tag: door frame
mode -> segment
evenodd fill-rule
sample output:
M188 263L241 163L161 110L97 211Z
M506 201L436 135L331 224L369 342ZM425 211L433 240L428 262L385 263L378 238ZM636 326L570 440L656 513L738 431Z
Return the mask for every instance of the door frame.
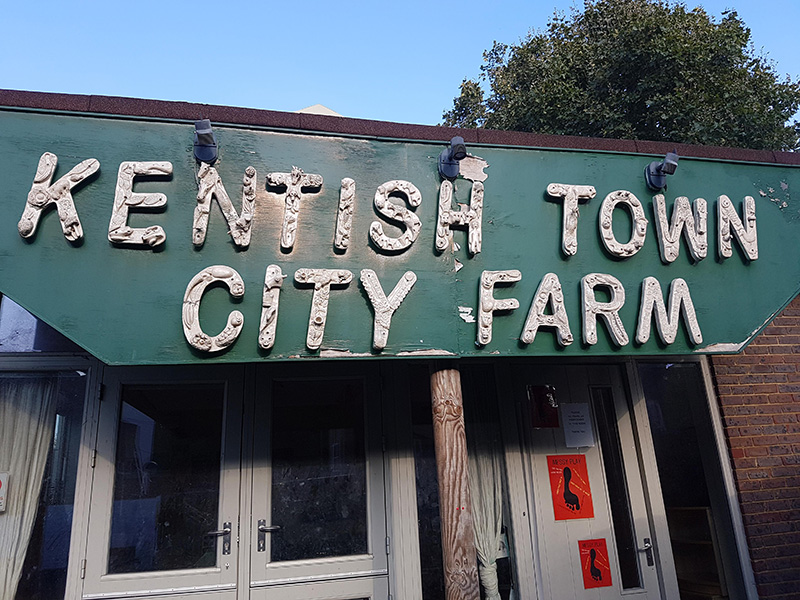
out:
M396 361L367 364L361 361L344 365L327 361L309 369L300 367L299 376L313 376L322 369L340 369L344 366L354 375L372 373L376 378L381 403L370 408L380 412L376 427L382 430L383 439L379 443L382 453L385 527L388 549L388 594L410 600L423 600L421 595L415 471L412 439L411 408L404 363ZM208 367L200 365L167 366L111 367L90 360L92 367L86 402L76 505L87 508L75 511L68 577L67 595L79 598L96 591L87 586L87 569L91 546L100 540L95 533L90 536L89 524L93 507L92 501L100 492L96 466L98 441L104 436L117 436L118 423L111 431L106 425L102 431L100 413L105 407L103 380L116 376L127 377L136 383L149 384L201 381L208 378ZM226 599L231 593L241 600L249 597L251 576L248 549L254 540L248 522L252 513L253 459L253 442L254 428L243 425L239 433L240 445L239 485L237 489L239 517L239 550L235 581L235 591L219 592ZM241 412L244 424L254 416L256 380L258 370L286 368L285 363L272 365L256 364L221 366L220 370L235 371L242 401ZM309 590L318 584L301 585L286 590ZM338 583L330 590L339 597L342 588ZM201 597L216 598L218 594L205 592ZM109 596L118 597L122 592L108 592ZM37 367L42 365L41 358L37 358ZM157 585L147 586L150 593ZM62 367L66 361L60 360L57 365ZM212 372L219 367L211 365Z
M535 497L535 486L550 486L548 481L533 481L534 473L528 437L524 430L528 417L523 401L514 385L514 372L526 364L539 369L581 367L618 369L622 398L627 404L635 446L636 465L625 464L626 474L634 467L639 473L644 499L644 507L652 540L658 585L657 593L664 599L678 597L677 581L653 446L649 431L649 424L641 388L635 385L638 379L631 377L630 368L635 369L635 362L579 361L529 360L496 362L498 375L498 392L505 450L511 521L514 537L516 581L521 597L543 600L548 597L544 587L545 572L536 518L537 512L544 514ZM629 592L621 590L622 595L636 595L636 589ZM594 382L590 379L586 381L588 389Z
M145 597L166 594L177 598L182 593L188 595L200 591L215 592L221 598L235 598L237 579L236 573L241 562L237 533L238 523L224 511L239 511L240 499L242 398L242 367L222 365L199 370L195 367L177 366L161 367L106 367L103 374L97 416L97 433L91 468L93 478L91 496L86 519L86 546L81 568L82 598L123 598L138 595ZM231 562L226 564L221 552L222 543L218 543L217 567L116 574L106 574L110 539L114 484L116 477L116 457L122 399L121 390L124 385L173 385L183 383L197 384L205 381L224 382L225 388L222 431L222 453L220 467L220 501L218 509L218 525L231 520ZM214 583L214 575L230 569L233 576ZM204 575L206 581L199 585L188 578ZM231 469L229 462L236 463L237 469ZM148 582L135 589L137 582ZM231 566L223 569L223 563Z
M675 356L646 357L639 359L627 358L625 364L632 405L636 412L636 426L646 433L643 437L642 447L644 452L649 454L647 460L655 461L655 452L649 427L649 422L643 388L637 367L640 363L693 363L699 365L703 383L703 391L714 438L706 441L715 453L721 472L722 486L728 512L733 530L745 594L748 600L758 600L758 594L743 520L734 475L731 456L729 451L719 404L717 398L709 355L695 357ZM659 525L669 537L660 481L656 470L652 489L661 505L664 523ZM672 560L671 545L668 556L663 558ZM676 577L675 582L675 597L678 597Z
M336 594L347 593L345 580L350 581L353 592L361 597L369 587L356 580L372 580L380 588L379 579L385 579L388 591L388 567L385 471L382 437L383 426L381 390L377 364L340 364L320 363L312 366L305 364L267 365L257 369L253 393L245 402L252 413L245 420L252 439L248 440L247 459L241 468L251 474L250 490L243 488L242 497L250 495L249 513L242 513L241 530L247 530L249 540L241 545L242 560L247 562L249 595L284 598L284 590L304 585L307 593L328 595L327 589L343 588ZM303 381L359 380L363 390L363 409L364 441L367 500L367 553L358 555L268 563L261 568L256 545L256 525L259 519L265 519L271 526L271 494L258 491L256 485L259 479L269 488L272 477L272 426L272 383L280 380ZM262 455L266 461L264 465L256 464L256 456ZM273 534L267 534L267 556Z

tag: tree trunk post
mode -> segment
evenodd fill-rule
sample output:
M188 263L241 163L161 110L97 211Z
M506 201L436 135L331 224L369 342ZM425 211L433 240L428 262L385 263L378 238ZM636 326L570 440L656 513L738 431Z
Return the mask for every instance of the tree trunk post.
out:
M463 409L463 402L459 369L434 363L431 370L431 385L434 439L439 491L445 590L446 600L479 600L480 596L468 475L468 460Z

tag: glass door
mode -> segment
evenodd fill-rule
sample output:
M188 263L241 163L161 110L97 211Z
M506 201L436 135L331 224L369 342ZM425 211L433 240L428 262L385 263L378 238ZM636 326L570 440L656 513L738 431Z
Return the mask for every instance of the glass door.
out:
M357 600L388 597L388 578L383 466L380 432L380 404L378 379L372 368L361 366L356 370L340 364L331 367L282 365L278 368L261 371L256 384L253 435L252 503L250 524L250 596L253 600L338 598Z
M543 597L582 598L590 589L597 599L634 598L638 600L661 598L657 568L657 543L650 528L636 439L621 373L617 366L527 366L513 371L515 393L520 400L522 427L527 446L528 468L531 473L529 492L535 517L535 534Z
M111 598L170 594L170 598L185 597L197 592L207 592L210 599L235 599L238 562L240 455L242 415L242 369L213 367L202 369L107 369L100 411L99 431L89 527L89 545L85 568L84 598Z

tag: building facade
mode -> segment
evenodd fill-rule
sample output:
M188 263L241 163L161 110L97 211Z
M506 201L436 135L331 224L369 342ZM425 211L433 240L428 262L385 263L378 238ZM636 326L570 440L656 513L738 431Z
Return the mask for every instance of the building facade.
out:
M128 99L0 91L0 293L0 554L10 557L0 580L2 598L341 599L800 598L799 374L800 214L791 194L800 179L793 154L400 125L335 117ZM674 149L682 158L666 189L648 187L643 172ZM218 150L212 159L195 147L199 119L210 119Z

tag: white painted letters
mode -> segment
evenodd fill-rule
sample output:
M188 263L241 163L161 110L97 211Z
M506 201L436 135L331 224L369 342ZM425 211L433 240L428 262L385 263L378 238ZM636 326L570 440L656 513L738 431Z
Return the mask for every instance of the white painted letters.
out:
M337 250L345 251L350 246L352 224L354 209L355 195L356 185L354 180L350 178L344 178L341 182L339 203L338 210L334 245Z
M303 188L313 188L317 194L323 185L323 176L316 174L305 174L301 168L293 166L291 172L275 172L267 174L267 181L270 186L286 187L285 198L284 218L281 235L281 247L287 251L293 248L296 238L301 198L310 195L302 193Z
M71 193L73 189L100 169L100 163L95 159L88 159L81 162L51 185L51 181L56 169L58 158L54 153L46 152L40 158L32 186L27 198L26 205L18 225L19 234L26 239L34 236L43 209L51 204L55 204L65 238L73 243L80 240L84 235Z
M648 222L642 204L635 195L628 191L618 190L607 195L601 206L599 222L600 232L605 246L609 253L615 257L626 258L633 256L641 249L645 241ZM615 239L612 225L614 209L620 204L627 206L630 211L633 222L631 238L627 243L622 244Z
M687 197L677 197L673 209L671 226L668 222L666 211L665 197L660 193L653 197L653 205L656 216L656 224L661 258L664 263L668 264L676 260L679 254L680 237L683 231L693 261L697 262L707 257L708 242L707 237L707 204L704 198L697 198L694 203L694 213Z
M619 311L625 303L625 291L620 281L610 275L598 273L591 273L582 278L583 332L583 339L586 344L593 345L597 343L597 316L601 317L605 320L614 343L620 347L628 344L629 339L619 315ZM599 286L605 287L610 291L611 299L606 303L597 301L594 290Z
M563 347L571 344L574 339L570 328L566 311L561 283L557 275L553 273L547 273L543 278L535 294L520 338L523 343L529 344L533 342L539 327L555 327L558 343ZM544 314L549 304L552 314Z
M421 222L418 216L405 207L393 203L390 199L390 193L400 193L405 196L409 205L416 208L422 203L422 197L417 187L408 181L398 180L393 180L380 185L376 191L374 198L374 205L379 212L390 220L403 223L406 229L398 238L391 238L385 235L382 224L376 220L371 223L369 234L374 244L383 251L394 252L402 251L410 247L417 238L421 229Z
M382 350L386 347L392 317L417 280L416 274L411 271L407 271L400 280L387 298L376 273L370 269L362 269L361 274L361 283L367 293L374 312L373 347L377 350Z
M203 246L206 236L212 199L216 199L229 227L229 232L235 244L240 247L246 248L250 242L252 221L254 212L255 193L257 184L257 173L254 167L248 165L243 177L242 208L241 217L236 211L216 169L205 162L201 164L198 174L198 184L197 205L194 213L193 236L193 243L196 248Z
M481 251L482 239L482 218L484 191L484 184L480 181L475 181L472 185L470 203L469 207L460 203L458 212L452 209L453 183L448 180L442 180L439 192L438 215L435 244L437 251L442 252L452 244L452 227L468 227L468 248L471 255L475 255Z
M275 342L276 328L278 316L279 300L282 283L286 275L282 273L280 266L272 264L268 266L265 275L264 285L262 299L262 307L258 341L261 348L266 350L272 348Z
M327 315L331 286L335 285L346 286L352 281L352 274L349 270L337 269L300 269L295 272L295 281L299 283L313 285L314 289L306 341L306 346L313 351L319 348L323 338Z
M486 346L492 339L493 312L504 310L513 310L519 307L519 301L513 298L503 299L496 299L493 295L494 288L497 283L509 283L520 281L522 277L521 272L517 270L505 270L501 271L483 271L481 276L479 293L478 330L477 345Z
M166 233L161 226L155 225L144 228L131 228L127 222L130 208L143 208L150 209L164 206L167 202L167 196L161 193L152 193L148 194L133 192L133 183L136 176L171 176L173 169L171 162L139 162L125 161L120 164L111 219L109 224L108 237L110 242L121 245L144 246L156 247L164 243L166 239Z
M215 282L222 282L229 288L231 296L238 298L244 296L244 283L238 272L230 267L222 265L215 265L202 270L189 282L184 296L182 313L184 335L189 344L197 350L208 353L218 352L232 345L239 336L244 320L242 313L236 309L228 315L226 327L217 336L208 336L202 329L199 323L199 307L204 292L208 286Z
M744 200L744 225L729 197L725 195L720 195L718 201L718 252L721 259L732 257L732 238L735 236L748 259L753 261L758 259L758 250L755 201L753 197L747 195Z
M577 229L579 213L579 201L588 201L595 197L596 191L593 186L583 185L573 185L552 183L547 186L547 194L554 198L563 198L562 250L565 255L572 256L577 253Z
M661 285L655 277L646 277L642 285L642 294L636 338L637 343L644 344L649 340L651 321L655 310L656 327L661 341L665 344L672 344L675 340L678 328L680 315L682 314L692 343L696 345L702 343L702 336L687 283L681 277L672 281L669 291L669 315L664 303Z

